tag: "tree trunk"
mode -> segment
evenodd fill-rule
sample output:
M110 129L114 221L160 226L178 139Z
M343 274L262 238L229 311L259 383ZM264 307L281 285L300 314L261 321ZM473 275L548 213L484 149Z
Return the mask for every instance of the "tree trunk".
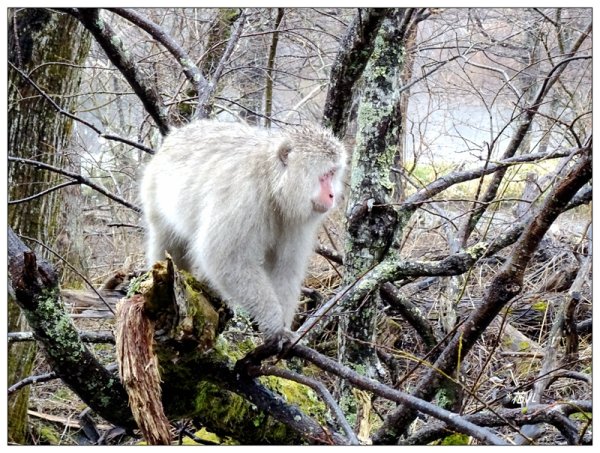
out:
M30 78L49 93L69 93L77 87L80 80L73 65L52 64L40 65L48 61L81 64L89 49L90 40L78 22L69 16L56 14L44 9L10 9L8 14L9 24L9 62L25 72L33 71ZM35 92L34 88L15 71L9 70L8 151L10 155L33 159L68 168L70 163L64 149L71 134L72 121L61 115L44 99ZM74 211L58 201L63 200L64 192L55 191L47 195L27 202L8 206L8 223L19 233L56 246L60 252L77 264L81 255L68 236L68 230L61 230L61 226L77 221L77 216L67 217L67 211ZM27 197L56 185L60 178L49 172L40 172L32 166L13 164L8 168L9 190L9 200L16 200ZM29 396L28 387L8 397L9 441L17 443L25 443L27 409ZM8 357L8 385L13 384L30 374L35 354L35 342L9 346ZM26 321L10 296L8 302L8 331L27 331ZM73 186L66 190L77 193L79 188ZM62 241L58 244L52 244L60 234ZM60 102L68 110L71 105ZM61 245L70 246L66 250Z
M347 210L348 221L345 265L346 269L345 284L350 284L382 261L390 248L398 222L398 214L392 202L393 185L389 177L398 139L399 99L398 92L404 57L404 38L408 21L413 13L410 9L396 9L390 11L382 23L371 58L364 71L365 87L358 113L358 131L355 149L352 158L351 190ZM377 376L378 362L375 349L375 336L380 302L377 291L364 298L348 298L343 304L341 311L348 314L340 317L339 328L339 358L342 363L347 364L366 376L373 378ZM344 395L348 390L341 387L342 399L347 400Z

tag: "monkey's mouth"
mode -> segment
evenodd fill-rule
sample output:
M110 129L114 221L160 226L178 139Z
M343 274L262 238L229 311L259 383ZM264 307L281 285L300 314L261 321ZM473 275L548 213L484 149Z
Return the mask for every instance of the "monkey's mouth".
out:
M314 211L318 213L325 213L330 209L326 206L325 206L322 204L313 200L312 202L313 208Z

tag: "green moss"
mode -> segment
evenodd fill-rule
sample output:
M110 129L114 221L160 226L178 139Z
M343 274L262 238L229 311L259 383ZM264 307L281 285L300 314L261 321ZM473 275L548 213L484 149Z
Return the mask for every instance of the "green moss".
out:
M526 351L530 349L531 348L531 344L529 342L525 341L520 341L518 347L519 345L519 351Z
M67 439L62 436L60 431L52 425L43 423L39 420L34 420L31 424L31 434L36 443L40 445L64 445L65 443L63 439Z
M587 422L593 419L593 415L592 413L584 412L578 412L576 413L570 414L569 417L572 421L573 420L581 422Z
M288 403L295 405L301 408L303 412L316 419L318 422L322 423L326 422L327 408L324 403L320 400L313 390L303 385L293 381L272 376L262 376L259 380L267 387L281 395Z
M441 445L469 445L470 438L471 437L465 434L455 433L451 435L446 437L442 440Z

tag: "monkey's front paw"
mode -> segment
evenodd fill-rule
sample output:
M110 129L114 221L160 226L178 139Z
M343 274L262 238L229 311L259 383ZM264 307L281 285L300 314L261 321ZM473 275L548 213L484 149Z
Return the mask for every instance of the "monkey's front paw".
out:
M264 343L251 351L243 358L236 362L234 369L239 372L243 372L250 375L257 374L256 368L260 367L261 362L266 359L280 354L292 345L297 337L292 331L282 331L276 335L272 335L266 338Z

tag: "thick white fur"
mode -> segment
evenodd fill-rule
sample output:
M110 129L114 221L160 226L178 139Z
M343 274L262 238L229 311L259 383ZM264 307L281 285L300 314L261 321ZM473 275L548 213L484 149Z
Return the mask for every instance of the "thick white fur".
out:
M211 120L202 120L188 124L167 136L161 148L145 169L141 189L141 195L147 229L147 258L149 265L164 258L166 250L170 253L177 264L209 282L228 303L243 307L248 311L268 339L293 336L290 331L309 257L313 250L316 231L325 216L313 210L312 200L319 192L318 177L336 168L334 183L336 199L340 196L347 153L342 144L328 131L315 125L275 132L236 123L222 123Z

